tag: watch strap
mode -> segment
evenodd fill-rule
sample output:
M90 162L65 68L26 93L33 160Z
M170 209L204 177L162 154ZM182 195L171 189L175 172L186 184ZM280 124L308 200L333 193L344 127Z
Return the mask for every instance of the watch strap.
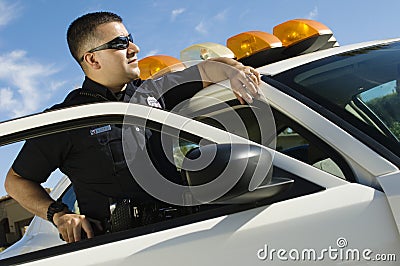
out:
M51 222L52 223L56 226L53 219L55 214L59 212L61 212L68 208L68 206L61 201L56 201L52 203L51 203L49 207L48 206L47 215L47 220Z

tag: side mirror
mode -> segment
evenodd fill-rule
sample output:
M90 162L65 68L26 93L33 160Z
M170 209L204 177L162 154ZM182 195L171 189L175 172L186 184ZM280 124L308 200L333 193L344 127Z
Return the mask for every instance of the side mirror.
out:
M182 166L182 172L192 192L193 200L203 204L206 203L219 203L223 204L240 203L247 203L257 201L271 197L289 188L294 181L286 178L272 178L272 168L273 152L261 146L249 144L213 144L195 148L186 154Z

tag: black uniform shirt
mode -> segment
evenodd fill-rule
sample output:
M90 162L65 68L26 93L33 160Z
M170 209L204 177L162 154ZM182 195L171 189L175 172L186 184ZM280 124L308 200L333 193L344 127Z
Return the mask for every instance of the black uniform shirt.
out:
M25 178L40 183L45 182L51 173L58 168L69 177L74 186L81 213L93 218L101 220L109 216L109 198L135 198L140 200L149 197L136 183L130 173L123 155L121 136L122 129L120 125L106 124L97 126L67 131L27 140L14 162L12 167L15 172ZM117 95L105 87L91 80L86 78L81 89L74 90L67 96L63 103L53 106L49 110L82 104L105 101L130 101L136 103L170 109L183 100L189 98L202 88L200 76L196 66L184 70L184 75L175 73L169 74L160 79L143 81L139 80L132 81L121 94ZM144 143L151 135L147 129L139 128L133 131L136 141L137 152L139 154ZM174 87L162 96L165 90Z

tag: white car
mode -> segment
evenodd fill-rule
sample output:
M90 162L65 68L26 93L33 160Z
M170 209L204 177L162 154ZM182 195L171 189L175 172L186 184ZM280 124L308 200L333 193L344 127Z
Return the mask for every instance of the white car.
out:
M67 244L61 240L55 227L47 221L35 217L21 240L1 253L0 265L250 265L286 265L290 263L321 265L398 265L400 258L400 59L400 38L324 49L285 59L275 58L269 62L253 56L241 61L257 66L270 63L257 69L262 75L261 89L264 96L249 105L240 105L228 88L228 82L210 86L181 106L179 112L172 113L150 107L126 103L100 103L63 109L0 123L0 141L2 145L41 135L93 125L128 122L132 125L144 125L167 134L173 141L170 152L175 153L173 164L194 186L202 175L214 180L213 169L228 165L230 161L225 159L226 153L238 165L244 162L244 169L235 185L201 205L178 207L187 210L157 223ZM191 172L183 169L193 150L208 154L207 147L217 147L217 154L208 169ZM50 194L55 199L61 198L74 212L78 210L73 188L65 176Z

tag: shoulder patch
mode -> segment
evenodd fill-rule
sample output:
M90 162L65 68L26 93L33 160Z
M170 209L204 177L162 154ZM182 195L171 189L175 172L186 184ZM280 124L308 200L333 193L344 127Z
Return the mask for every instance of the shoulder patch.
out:
M147 104L150 106L158 108L162 108L161 104L159 103L155 97L150 96L148 97L147 98Z

